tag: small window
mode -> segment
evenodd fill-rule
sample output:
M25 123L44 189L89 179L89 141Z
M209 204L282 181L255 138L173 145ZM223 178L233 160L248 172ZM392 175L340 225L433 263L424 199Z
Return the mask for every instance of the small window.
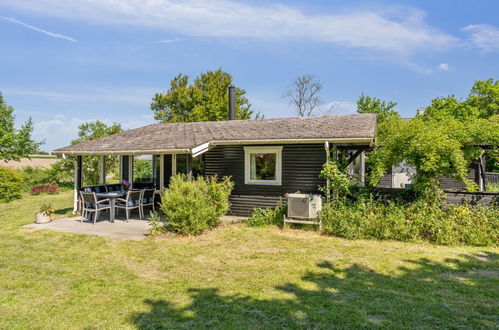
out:
M282 147L245 147L245 183L248 184L275 185L281 185L282 152Z

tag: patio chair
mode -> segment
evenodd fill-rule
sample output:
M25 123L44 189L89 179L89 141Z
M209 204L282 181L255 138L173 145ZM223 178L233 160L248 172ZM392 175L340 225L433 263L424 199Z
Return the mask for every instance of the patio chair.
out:
M80 193L82 204L82 219L79 221L82 222L84 217L85 219L89 213L94 213L94 219L93 223L95 224L98 218L101 211L107 210L110 212L111 205L109 199L104 199L98 200L94 192L86 192L80 191Z
M140 190L129 190L126 195L126 198L117 198L115 207L116 209L116 214L118 211L118 209L124 209L126 213L126 221L128 222L130 214L130 210L137 209L138 209L140 219L142 219L142 214L140 206L141 202L142 195L142 191Z
M140 205L140 209L142 214L142 218L144 218L144 207L147 206L152 206L152 211L155 211L155 199L155 189L145 189L141 190L143 191Z
M106 186L108 192L120 191L122 190L120 184L111 184Z

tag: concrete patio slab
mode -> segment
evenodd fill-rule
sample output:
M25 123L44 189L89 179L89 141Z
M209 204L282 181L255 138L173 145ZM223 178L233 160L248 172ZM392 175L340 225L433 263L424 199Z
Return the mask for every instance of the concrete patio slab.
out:
M55 231L72 233L116 238L128 240L141 240L148 236L148 234L150 227L147 220L134 220L130 219L128 223L122 220L117 220L113 223L105 220L98 221L95 225L91 222L87 220L80 223L80 217L58 219L46 224L31 224L23 226L32 230L39 230L46 229Z

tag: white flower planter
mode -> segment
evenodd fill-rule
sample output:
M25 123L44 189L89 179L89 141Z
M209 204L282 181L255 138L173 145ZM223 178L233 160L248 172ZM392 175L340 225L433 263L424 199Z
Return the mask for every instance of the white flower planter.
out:
M37 212L35 214L35 223L40 224L48 223L51 222L51 218L50 215L47 215L43 213Z

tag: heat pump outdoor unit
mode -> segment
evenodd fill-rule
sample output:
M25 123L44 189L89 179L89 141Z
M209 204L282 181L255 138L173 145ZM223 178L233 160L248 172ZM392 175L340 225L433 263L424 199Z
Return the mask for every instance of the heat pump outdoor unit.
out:
M308 224L321 225L320 219L318 219L318 213L321 209L322 205L322 200L320 195L301 194L296 193L292 194L288 194L287 198L288 202L287 205L288 211L287 216L284 220L285 223L295 223Z

